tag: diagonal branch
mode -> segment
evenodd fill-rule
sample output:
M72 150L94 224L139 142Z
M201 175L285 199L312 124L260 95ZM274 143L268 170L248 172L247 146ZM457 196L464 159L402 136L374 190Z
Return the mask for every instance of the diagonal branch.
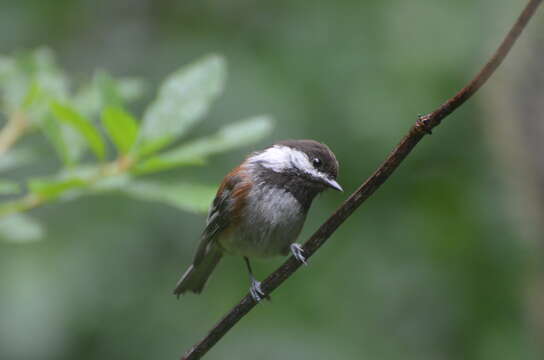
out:
M411 151L426 134L430 134L432 129L438 125L447 116L468 100L489 78L502 62L540 4L543 0L529 0L527 5L492 57L472 81L434 111L419 118L406 135L376 171L351 195L310 238L305 244L303 248L308 257L312 256L350 215L383 184ZM248 294L218 322L204 338L187 351L181 360L192 360L201 358L244 316L257 304ZM267 296L278 287L302 265L291 256L260 285L263 291Z

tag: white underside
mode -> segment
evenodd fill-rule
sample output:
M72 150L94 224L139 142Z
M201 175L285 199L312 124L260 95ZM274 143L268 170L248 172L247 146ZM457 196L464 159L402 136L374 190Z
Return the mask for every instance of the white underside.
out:
M226 251L231 254L252 257L269 257L288 253L290 245L297 239L305 220L305 214L302 214L300 204L290 193L280 188L269 186L260 191L251 191L248 195L250 199L242 217L242 223L237 227L237 231L219 237L219 242Z

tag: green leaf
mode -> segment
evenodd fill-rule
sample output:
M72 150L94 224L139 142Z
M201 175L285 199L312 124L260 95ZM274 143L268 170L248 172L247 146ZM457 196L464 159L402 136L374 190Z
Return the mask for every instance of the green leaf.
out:
M0 172L3 172L9 170L26 165L31 162L36 158L36 154L32 153L29 149L25 148L13 148L8 151L0 156Z
M7 216L0 218L0 239L5 241L21 243L37 241L43 237L44 231L42 225L32 218L23 214L12 214Z
M5 195L16 194L20 192L20 187L18 183L10 181L0 180L0 195Z
M143 94L144 86L141 80L133 78L124 78L116 79L108 73L104 71L98 71L95 75L94 80L100 92L102 107L108 106L121 107L123 106L125 102L131 101L139 98Z
M47 179L34 179L30 180L28 185L30 192L43 198L49 199L53 199L65 194L69 191L87 186L88 182L84 179L80 178L55 178Z
M33 53L31 59L33 71L32 73L30 86L36 86L45 100L43 106L53 100L62 101L66 99L68 94L68 81L66 76L56 63L54 55L50 49L44 48L40 48ZM27 99L29 94L33 93L31 88L28 94L27 92Z
M78 90L73 99L74 107L87 117L92 118L98 114L104 107L109 106L119 107L126 103L136 100L141 97L144 92L145 86L143 80L132 78L114 78L106 72L100 70L96 71L91 81L85 84Z
M61 123L54 118L52 114L48 114L44 119L40 125L42 131L55 149L58 155L65 165L70 166L75 165L86 147L86 141L80 133L71 126Z
M88 82L83 84L76 92L72 99L72 103L75 108L86 117L93 118L99 113L103 106L102 101L102 96L101 92L100 87L96 78L97 77L96 73L92 80Z
M112 106L119 107L123 105L123 101L118 90L116 82L110 74L104 71L98 71L95 75L95 79L100 93L102 106Z
M208 156L253 143L270 133L273 122L271 118L263 115L254 117L228 125L218 131L216 134L189 142L171 150L142 161L135 168L135 172L147 173L159 171L180 166L195 165L202 164Z
M171 142L183 134L206 113L211 103L222 91L226 75L225 62L223 58L215 55L211 55L179 70L167 78L161 87L157 98L148 108L144 114L139 146L144 146L150 143L154 144L153 149L155 151Z
M226 126L222 128L214 135L195 140L163 154L167 157L189 157L198 156L202 157L226 151L231 149L248 145L259 140L271 132L273 121L271 117L264 115L249 118Z
M90 190L94 193L100 193L108 191L117 190L121 189L129 183L133 179L127 174L119 174L121 175L109 176L100 179L92 184Z
M2 92L1 104L3 109L6 113L11 113L19 109L28 90L29 77L21 67L14 57L2 57L0 60L0 89Z
M53 146L64 164L69 165L73 164L75 162L73 156L69 150L63 135L63 131L60 124L51 116L47 116L41 125L41 128L46 137Z
M57 65L52 52L44 47L31 52L23 52L9 58L0 58L0 90L2 90L2 105L7 114L23 109L31 123L39 125L49 111L49 102L53 100L61 101L67 98L68 90L68 82L66 76Z
M149 155L151 155L157 152L164 147L170 143L171 139L164 137L166 138L162 138L151 141L148 141L144 143L138 143L138 141L136 145L137 147L137 153L140 158L145 157Z
M95 79L100 92L102 104L104 106L122 106L122 101L117 90L116 83L112 76L107 72L102 70L98 70L95 74Z
M171 184L147 182L132 182L121 189L122 192L137 199L148 201L154 201L170 205L186 211L200 213L206 212L214 197L216 192L216 188L204 185L191 184L187 183L181 183Z
M140 99L145 92L146 88L144 81L138 78L133 78L129 77L125 78L116 79L117 83L117 90L124 102L126 103Z
M121 108L115 107L106 107L102 113L101 119L105 129L120 153L125 154L132 148L136 140L138 133L138 124L132 116Z
M40 198L51 200L59 198L72 200L80 196L101 193L106 191L117 190L121 188L132 180L128 174L111 175L105 176L103 172L104 168L98 165L81 165L64 169L54 177L33 179L29 181L28 187L31 193Z
M98 178L99 175L103 169L99 164L88 165L86 164L84 165L80 165L73 167L62 169L53 179L57 180L80 179L90 182L92 182L92 179Z
M99 159L104 159L105 155L105 147L100 134L90 121L85 118L74 109L69 106L54 102L51 105L52 112L59 120L71 126L81 134L86 140L92 150Z
M40 87L37 82L34 81L31 85L29 89L21 106L23 109L28 110L31 106L32 105L38 102L43 95L42 89Z
M147 159L133 166L131 173L139 175L153 173L162 171L170 169L177 167L190 166L201 166L206 164L205 158L195 157L183 159L164 159L159 155Z

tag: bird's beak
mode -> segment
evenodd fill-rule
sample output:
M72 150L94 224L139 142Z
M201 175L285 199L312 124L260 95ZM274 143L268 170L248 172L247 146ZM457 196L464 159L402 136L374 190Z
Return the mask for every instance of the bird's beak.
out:
M332 179L326 178L325 180L324 178L324 183L329 187L335 189L335 190L343 192L343 190L341 186L336 181Z

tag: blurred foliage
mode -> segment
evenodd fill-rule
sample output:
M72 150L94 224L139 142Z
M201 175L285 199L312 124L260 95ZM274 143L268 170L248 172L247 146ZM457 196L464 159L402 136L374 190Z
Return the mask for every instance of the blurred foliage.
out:
M0 57L0 82L2 110L10 120L2 132L9 133L9 122L21 122L22 131L13 136L12 144L20 137L36 129L46 136L64 164L56 174L11 181L0 181L0 194L19 194L22 188L27 189L21 197L0 203L0 232L2 241L24 241L37 240L43 236L43 226L29 216L19 213L53 201L70 199L107 190L115 190L138 199L163 202L187 211L205 212L214 195L216 187L187 183L170 184L162 182L136 180L138 176L174 168L204 164L209 155L229 150L256 141L271 130L271 120L265 116L254 117L225 127L216 134L176 145L166 151L161 151L187 133L194 124L202 119L213 101L223 90L226 74L226 66L223 59L216 55L208 56L178 70L164 81L155 100L144 113L142 125L124 108L128 102L139 99L144 87L141 81L130 79L116 79L102 71L97 72L90 83L83 84L74 94L70 93L67 77L56 63L50 49L39 50ZM21 164L17 157L21 150L13 151L8 144L0 157L13 167ZM51 155L34 153L28 159L37 162ZM94 159L85 159L87 150L94 154ZM115 149L108 150L107 137Z
M314 1L121 0L117 1L66 0L48 1L0 1L0 53L10 54L17 49L48 45L71 75L67 92L58 75L49 80L47 93L60 95L55 103L73 109L93 124L105 146L105 160L98 160L87 139L71 122L58 119L46 104L33 110L51 115L0 158L2 189L22 193L2 196L11 201L29 192L25 179L34 179L35 192L51 183L71 187L46 205L20 214L41 225L46 241L0 242L0 358L9 360L176 359L197 340L247 291L247 276L242 259L225 257L202 294L176 300L170 291L190 262L206 216L187 210L201 208L201 187L212 187L250 151L286 138L311 138L327 143L340 161L339 181L347 193L324 192L313 204L300 240L304 241L378 165L420 114L432 110L469 80L492 52L525 2L508 0ZM543 11L539 12L503 65L481 92L423 140L386 184L343 225L309 263L272 295L272 301L259 304L205 358L211 360L240 359L284 360L367 359L392 360L539 360L532 328L528 327L527 282L536 275L530 272L531 251L511 217L509 198L487 140L494 133L480 121L487 115L482 104L493 87L505 87L503 75L518 76L528 39L542 39ZM170 102L159 99L173 87L162 81L180 66L211 52L222 53L229 62L228 91L216 98L221 85L197 75L191 80L202 79L201 101L215 101L202 122L168 123L169 132L191 130L170 143L168 133L147 129L154 115L167 113ZM230 121L263 112L273 114L277 122L269 137L255 145L225 151L237 144L237 132L248 143L257 140ZM80 197L79 179L95 176L97 169L115 170L111 163L132 151L145 153L126 174L106 177L92 185L93 196ZM279 258L253 264L257 279L262 279L283 260ZM15 92L9 100L18 104L28 94L28 86L11 79ZM212 65L214 74L223 61L212 57ZM180 117L199 113L198 103ZM127 137L118 138L119 127L125 129ZM135 122L140 135L132 142ZM184 200L182 211L177 211L179 197ZM131 75L136 74L147 80L144 84ZM144 127L149 137L141 138Z

